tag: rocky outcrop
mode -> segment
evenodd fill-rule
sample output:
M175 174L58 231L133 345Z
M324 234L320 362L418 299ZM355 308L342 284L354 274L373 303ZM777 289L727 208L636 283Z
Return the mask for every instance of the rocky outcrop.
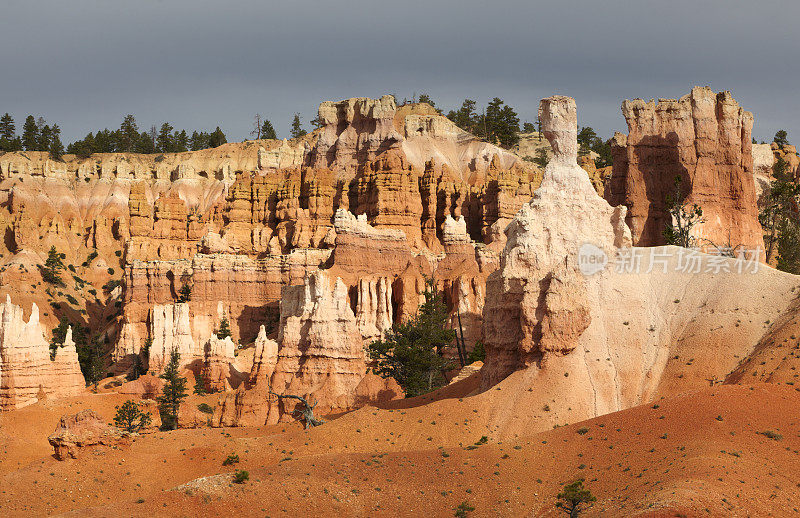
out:
M256 350L253 366L247 384L223 400L219 425L233 425L272 424L282 420L291 420L294 406L290 408L269 393L299 395L317 404L315 412L322 415L334 414L354 409L366 403L402 397L402 392L395 382L367 374L367 360L364 349L365 337L362 333L364 322L358 322L356 315L348 302L347 288L340 278L330 279L325 271L318 271L309 277L302 286L287 286L281 301L281 319L278 338L279 348L275 342L268 340L262 326L256 341Z
M471 184L476 182L480 174L486 170L495 156L499 157L503 167L508 168L520 160L517 156L498 147L482 141L460 129L448 119L423 103L397 107L393 97L388 95L376 100L367 98L354 98L336 102L323 102L319 108L318 119L322 124L315 147L309 152L308 164L316 168L324 167L332 170L340 176L351 178L360 166L376 159L382 152L396 147L412 167L423 171L427 162L433 159L451 169L459 180Z
M229 336L223 339L218 338L216 334L212 334L205 346L205 354L201 368L201 374L205 390L209 392L216 392L229 390L232 388L231 377L231 365L235 360L235 345Z
M277 362L271 380L272 390L280 394L312 395L319 405L319 413L325 414L354 408L354 390L366 373L366 359L361 332L354 312L348 303L347 289L341 279L330 279L326 273L319 271L312 275L303 286L286 288L281 304L281 320L278 339L280 346Z
M617 248L631 245L630 231L625 224L626 207L612 207L597 195L587 175L577 164L577 117L574 99L557 96L542 100L538 114L545 134L552 146L554 155L547 167L541 186L537 189L532 200L523 206L506 231L508 238L500 263L500 269L489 277L484 315L484 334L487 356L483 377L484 386L489 387L513 371L540 361L547 352L569 353L591 321L585 280L578 271L579 246L589 243L607 257L614 255Z
M695 229L702 246L740 246L747 249L764 248L758 217L753 170L751 135L753 116L738 105L729 92L714 93L708 88L694 87L690 94L678 100L662 99L657 103L639 99L623 102L622 111L629 128L628 136L618 135L612 140L614 160L612 176L605 197L612 205L623 204L628 207L627 221L632 231L634 243L640 246L651 246L665 243L662 232L671 219L666 203L666 196L674 193L674 179L680 176L687 203L702 206L704 222Z
M116 447L130 444L130 436L117 428L110 426L97 414L93 410L86 409L76 414L63 416L60 420L56 430L47 438L54 450L54 456L59 460L63 461L69 458L76 459L82 449L99 446Z
M158 371L167 363L173 350L177 350L180 355L181 365L186 365L195 360L204 358L204 349L193 339L192 326L188 303L175 303L175 304L157 305L152 308L150 319L150 334L152 341L148 354L150 370Z
M28 321L24 321L22 308L11 303L11 299L7 295L5 303L0 305L0 408L5 410L23 407L34 403L43 398L53 398L74 396L84 392L85 382L81 372L71 330L68 330L64 343L56 348L52 360L49 343L45 340L43 331L39 322L39 311L37 305L33 303Z
M502 436L510 437L643 404L666 395L698 389L725 378L753 348L770 323L788 311L798 279L760 264L758 256L734 258L714 256L672 246L647 248L631 247L631 233L625 222L625 206L612 207L598 196L575 160L577 126L574 100L560 96L542 100L539 119L555 154L533 199L523 206L507 229L508 239L497 271L489 276L483 316L486 360L481 372L481 387L489 390L478 396L498 407L488 426ZM514 403L503 403L510 395Z

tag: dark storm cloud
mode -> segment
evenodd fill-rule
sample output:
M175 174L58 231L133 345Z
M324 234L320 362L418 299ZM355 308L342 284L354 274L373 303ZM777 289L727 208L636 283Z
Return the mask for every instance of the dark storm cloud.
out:
M800 50L800 2L683 1L475 1L471 0L386 2L309 0L296 2L174 0L126 2L106 0L36 1L3 0L0 10L0 113L10 111L19 121L29 112L61 125L66 142L101 127L117 127L125 113L134 113L143 128L167 120L177 127L210 129L219 124L232 140L246 138L256 111L271 119L280 135L286 135L292 114L299 111L307 123L320 101L392 93L401 98L427 91L443 108L457 107L466 96L482 104L497 95L516 108L522 120L533 120L539 99L557 92L576 97L581 125L592 125L604 136L625 128L619 107L623 98L680 97L696 84L732 91L735 98L756 116L755 137L768 140L781 127L800 141L799 105L795 93L800 73L794 61Z

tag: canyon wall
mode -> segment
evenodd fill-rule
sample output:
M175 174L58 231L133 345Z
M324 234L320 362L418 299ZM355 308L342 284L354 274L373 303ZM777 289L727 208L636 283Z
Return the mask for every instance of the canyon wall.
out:
M659 245L665 243L662 231L671 220L666 203L667 196L675 193L675 177L683 179L681 187L687 203L699 205L703 210L703 222L695 230L700 246L710 249L727 245L749 249L764 248L756 203L751 136L753 116L738 105L729 92L715 93L708 88L694 87L690 94L678 100L666 99L648 102L638 99L623 102L622 111L629 128L628 136L618 134L612 139L613 171L605 197L613 205L624 204L628 209L627 221L632 231L634 243L640 246Z

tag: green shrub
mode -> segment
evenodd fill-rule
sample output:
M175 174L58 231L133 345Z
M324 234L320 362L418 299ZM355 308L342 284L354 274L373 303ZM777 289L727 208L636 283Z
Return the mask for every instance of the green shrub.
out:
M223 461L222 465L225 466L236 464L240 463L240 457L236 454L231 454Z
M771 430L767 430L762 432L756 432L759 434L763 435L768 438L774 440L778 441L782 440L782 435L778 433Z
M235 470L234 475L233 482L239 484L243 484L245 481L249 480L249 472L245 470Z
M470 512L474 511L475 507L471 506L467 501L463 501L456 509L454 515L457 518L466 518Z
M197 406L199 411L208 414L213 414L214 411L212 407L206 403L202 403Z

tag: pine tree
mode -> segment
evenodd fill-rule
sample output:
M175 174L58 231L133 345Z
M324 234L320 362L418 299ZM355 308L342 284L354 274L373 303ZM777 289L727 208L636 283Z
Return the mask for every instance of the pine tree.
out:
M797 275L800 274L800 225L793 216L782 219L779 223L777 245L777 269Z
M197 376L196 374L195 379L194 394L203 395L207 394L206 387L206 381L202 371L202 366L198 371Z
M231 332L229 324L227 317L223 317L220 323L219 329L215 331L216 336L220 339L224 339L231 336Z
M140 136L137 124L136 123L135 118L132 114L128 114L124 118L119 129L119 152L133 152L139 140Z
M150 425L151 421L151 416L149 412L142 412L136 402L128 399L123 405L115 407L117 411L114 420L115 426L122 429L127 432L132 433L137 433L142 429Z
M58 125L54 125L51 129L51 136L48 149L50 156L55 160L61 160L62 156L64 153L64 147L60 139L60 135L61 131Z
M140 355L134 355L129 375L127 377L128 381L134 381L140 377L145 372Z
M28 115L23 126L22 141L23 148L27 151L35 151L38 145L39 139L39 130L36 121L32 115Z
M270 121L264 118L261 128L260 134L260 138L265 139L278 139L277 135Z
M776 252L780 255L779 244L785 254L790 255L791 248L790 243L792 236L788 234L780 245L781 231L792 231L792 225L786 221L792 216L795 200L800 194L800 185L795 183L790 173L788 163L780 156L773 165L773 177L775 178L766 194L762 209L759 213L759 221L764 232L764 238L766 259L768 263L773 259ZM779 264L787 268L790 263L787 258Z
M39 128L39 135L37 144L36 151L48 151L51 143L52 135L52 131L49 125L44 124L44 120L40 118L38 121L37 125Z
M21 140L16 137L16 129L13 117L9 113L5 113L0 119L0 152L8 152L21 150Z
M135 153L150 154L155 152L155 148L154 143L150 136L148 132L143 131L139 135L133 150Z
M505 147L511 147L519 141L519 119L515 111L509 106L505 105L503 101L496 96L488 105L485 112L485 121L486 133L485 137L491 141L495 141Z
M51 331L52 337L49 345L51 361L55 359L56 353L58 348L63 345L70 324L66 317L62 316L58 325Z
M376 372L384 377L393 377L404 390L408 397L424 394L447 383L442 373L453 366L451 362L444 358L444 353L455 337L455 331L446 328L448 318L446 306L431 279L426 279L425 301L420 307L417 314L408 323L396 324L383 340L374 341L368 347L370 357L377 362Z
M222 131L218 125L215 130L209 135L208 140L208 147L215 148L228 142L225 135Z
M98 337L94 337L86 343L81 345L77 345L78 358L81 370L88 385L93 385L95 391L97 390L98 384L103 377L105 369L105 361L101 345Z
M15 136L15 125L13 117L9 113L5 113L0 119L0 139L4 139L10 141L14 140Z
M181 130L180 132L175 132L173 136L173 140L174 152L184 152L188 151L189 138L185 130Z
M157 137L157 144L156 148L159 153L168 153L173 152L174 148L172 130L173 132L174 127L165 121L161 127Z
M291 138L298 138L303 136L308 133L302 128L301 121L299 113L295 113L291 126L290 134Z
M465 99L461 107L458 111L450 111L447 116L452 122L465 131L476 134L477 117L476 108L476 101L469 99Z
M777 144L780 149L784 149L784 146L788 145L788 133L784 130L780 130L776 132L773 142Z
M64 286L64 282L61 278L60 272L65 268L61 258L54 245L52 246L48 253L48 257L44 265L41 269L41 273L44 281L57 286Z
M170 359L160 377L165 381L161 395L157 399L163 430L175 430L179 427L178 416L181 402L187 397L186 378L180 376L180 355L177 348L173 348L170 355Z
M96 132L94 139L95 144L94 149L96 153L111 153L116 151L117 141L117 137L116 132L112 132L107 129Z
M419 96L418 101L420 103L426 103L431 106L431 107L436 108L435 102L433 101L429 95L425 93L421 93Z
M561 510L572 518L576 518L585 510L592 506L592 502L596 501L596 497L593 496L590 491L583 486L583 479L579 479L574 482L565 485L562 492L557 495L558 501L556 507Z

